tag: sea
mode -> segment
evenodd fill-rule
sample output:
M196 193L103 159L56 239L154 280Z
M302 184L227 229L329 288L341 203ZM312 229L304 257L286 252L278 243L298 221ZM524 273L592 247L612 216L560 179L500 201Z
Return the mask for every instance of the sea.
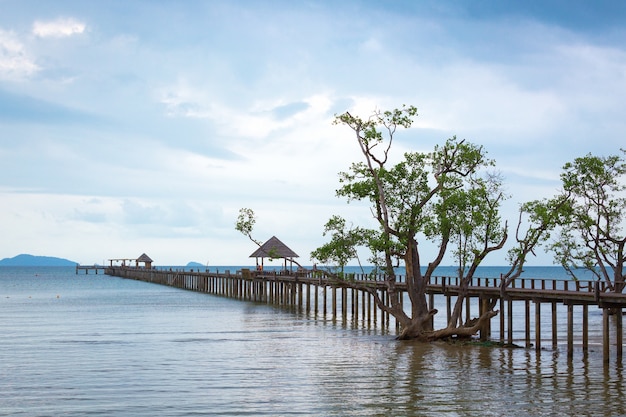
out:
M626 416L626 387L623 366L613 357L604 363L601 346L592 344L587 354L577 347L570 361L562 345L555 349L513 348L396 341L394 328L382 328L262 303L248 302L99 274L76 274L74 267L0 267L0 416L406 416ZM531 274L562 276L557 270L536 268ZM591 327L596 326L601 313L592 311ZM234 271L238 267L210 267Z

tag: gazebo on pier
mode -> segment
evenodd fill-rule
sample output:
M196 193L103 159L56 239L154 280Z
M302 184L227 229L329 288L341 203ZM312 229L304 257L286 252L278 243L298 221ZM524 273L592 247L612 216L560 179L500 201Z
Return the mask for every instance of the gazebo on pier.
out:
M139 264L142 263L144 264L145 269L151 269L151 265L153 261L149 256L144 253L140 256L140 257L136 259L136 266L139 267Z
M122 258L108 259L111 267L116 266L113 264L121 264L122 267L133 267L132 263L135 263L134 267L139 268L141 263L143 264L143 268L147 269L151 269L151 265L153 261L149 256L144 253L138 258Z
M294 258L298 258L298 255L275 236L273 236L255 251L250 256L250 258L256 258L256 266L257 270L263 270L264 262L264 258L275 259L281 258L284 259L284 269L287 270L287 264L289 261L289 270L293 269Z

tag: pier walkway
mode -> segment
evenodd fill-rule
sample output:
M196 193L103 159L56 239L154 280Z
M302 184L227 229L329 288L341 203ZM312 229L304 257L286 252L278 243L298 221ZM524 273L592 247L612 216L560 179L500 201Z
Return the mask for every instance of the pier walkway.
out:
M586 354L590 348L590 333L593 345L601 345L604 360L608 362L613 354L621 364L623 353L623 336L622 311L626 304L626 294L609 292L603 283L597 282L518 278L511 287L501 288L501 278L474 278L470 286L464 313L467 321L481 313L485 301L497 299L500 313L495 319L479 333L482 340L494 340L511 344L523 342L526 347L540 350L549 347L557 350L559 343L566 343L568 357L573 355L575 346ZM165 270L115 266L105 268L106 275L143 281L238 299L292 307L305 312L364 326L379 326L383 329L391 329L394 320L375 305L372 295L362 289L363 285L374 287L382 299L389 301L383 276L375 280L366 275L354 274L350 280L339 280L325 277L314 271L281 273L252 271L245 269L231 273ZM427 288L430 308L437 308L440 312L437 316L450 317L459 286L459 278L438 276L432 278ZM601 319L595 328L590 328L590 316L596 318L601 309ZM396 285L399 290L406 291L406 283L399 281ZM564 327L566 331L565 339L558 333ZM544 305L549 309L542 313Z
M100 272L105 273L107 266L97 265L81 265L77 264L76 267L76 274L79 274L79 271L84 271L85 274L89 274L90 271L94 271L96 275Z

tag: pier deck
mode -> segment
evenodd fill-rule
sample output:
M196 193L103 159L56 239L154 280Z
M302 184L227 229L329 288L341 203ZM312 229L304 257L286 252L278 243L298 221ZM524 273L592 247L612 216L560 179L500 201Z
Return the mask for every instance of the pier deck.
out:
M498 300L500 313L498 337L501 342L514 344L514 334L522 333L526 346L541 350L548 343L556 350L559 340L557 329L560 315L566 314L566 343L568 357L573 355L575 342L586 353L589 348L589 307L594 306L602 310L601 332L604 361L609 361L611 347L615 347L616 355L621 364L623 353L622 309L626 306L626 294L610 292L602 283L545 279L518 278L512 286L502 289L500 278L475 278L470 285L464 313L466 321L479 314L485 300ZM349 318L364 325L378 323L383 328L390 329L390 316L376 306L369 291L377 291L382 299L388 299L387 286L382 276L374 280L365 275L356 274L349 280L339 280L321 276L313 271L293 273L274 273L245 270L229 273L164 270L113 266L105 269L107 275L144 281L244 300L282 305L322 314L332 314L333 319L340 318L345 322ZM454 301L460 290L458 277L433 277L427 288L429 306L447 313L449 319ZM549 305L551 316L548 324L552 331L547 339L543 328L541 306ZM497 318L480 332L481 340L491 340L492 326L497 327ZM406 291L406 282L399 282L395 285L401 292ZM579 317L575 317L574 306L581 311ZM444 302L446 307L435 305ZM394 324L399 330L399 322Z
M105 273L105 271L107 267L106 266L98 265L78 265L77 263L76 268L76 274L79 274L79 271L84 271L85 274L89 274L90 271L94 271L96 275L100 272Z

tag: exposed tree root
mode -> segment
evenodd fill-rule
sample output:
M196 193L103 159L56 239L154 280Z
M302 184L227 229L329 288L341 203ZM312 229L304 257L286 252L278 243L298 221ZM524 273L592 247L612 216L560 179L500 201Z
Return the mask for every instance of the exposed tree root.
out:
M498 314L499 310L490 310L481 315L480 317L472 320L462 327L445 327L447 328L427 332L422 330L423 326L422 321L417 321L413 324L405 328L397 338L399 340L420 340L429 342L439 340L447 340L452 338L469 339L480 331L485 323Z

